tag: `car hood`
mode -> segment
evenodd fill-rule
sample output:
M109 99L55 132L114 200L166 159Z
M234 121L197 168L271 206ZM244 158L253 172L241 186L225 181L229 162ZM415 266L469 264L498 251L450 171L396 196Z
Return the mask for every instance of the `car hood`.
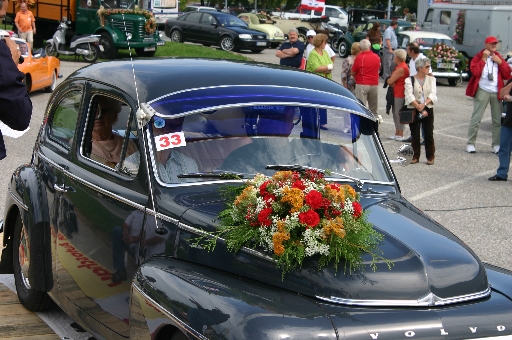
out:
M309 258L304 261L302 270L287 274L283 277L268 253L244 249L235 254L227 251L222 243L218 244L215 250L209 253L200 247L189 244L191 239L197 238L201 230L215 230L215 218L220 211L225 208L225 202L214 192L187 193L183 195L187 198L173 201L188 205L181 217L177 254L184 259L220 269L309 296L337 303L356 305L387 306L392 305L415 306L441 305L483 297L489 294L489 287L484 267L475 254L460 240L397 194L378 198L362 196L360 204L369 212L368 218L377 230L385 236L379 247L385 258L393 262L391 269L383 262L377 263L377 269L373 272L370 266L371 258L368 254L363 255L365 269L361 272L344 273L342 262L337 273L331 265L318 272L316 258Z
M239 34L243 34L260 35L265 35L265 34L259 31L251 29L245 27L231 26L225 26L222 28L228 29Z

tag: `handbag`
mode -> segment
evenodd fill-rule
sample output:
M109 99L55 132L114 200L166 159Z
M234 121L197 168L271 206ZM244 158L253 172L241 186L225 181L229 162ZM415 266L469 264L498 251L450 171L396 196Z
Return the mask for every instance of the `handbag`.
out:
M399 111L400 124L409 124L413 123L416 109L415 111L415 109L408 108L405 104Z

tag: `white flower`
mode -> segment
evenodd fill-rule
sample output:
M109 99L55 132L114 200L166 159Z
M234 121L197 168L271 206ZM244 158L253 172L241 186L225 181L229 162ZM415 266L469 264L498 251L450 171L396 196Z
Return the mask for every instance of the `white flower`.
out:
M344 208L343 210L349 214L351 214L351 216L354 212L353 205L352 206L352 202L348 197L345 201Z
M316 229L310 228L303 233L303 237L304 237L303 241L306 246L305 251L306 256L311 256L315 254L328 255L329 253L329 246L325 244L321 243L321 236L323 229L319 228Z

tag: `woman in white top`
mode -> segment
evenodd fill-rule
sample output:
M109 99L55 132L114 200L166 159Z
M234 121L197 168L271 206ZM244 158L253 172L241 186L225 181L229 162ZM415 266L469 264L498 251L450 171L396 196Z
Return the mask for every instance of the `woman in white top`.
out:
M426 58L418 58L415 62L417 73L415 76L405 79L405 103L410 107L414 107L417 113L413 122L409 124L411 132L412 139L411 143L413 148L414 153L411 165L419 162L421 146L420 143L420 125L423 126L425 133L425 149L427 161L427 165L433 165L435 156L435 147L433 135L434 121L434 105L437 100L436 91L436 80L433 76L429 76L430 63L430 59ZM414 79L414 84L410 81Z

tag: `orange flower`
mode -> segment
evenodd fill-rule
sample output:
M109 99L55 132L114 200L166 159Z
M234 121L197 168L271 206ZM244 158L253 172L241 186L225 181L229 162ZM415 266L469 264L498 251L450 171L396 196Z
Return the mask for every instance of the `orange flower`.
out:
M286 181L287 179L291 179L293 174L292 171L277 171L271 178L277 181Z
M302 208L304 199L304 194L301 189L295 188L290 188L287 186L283 188L283 192L284 196L281 198L281 202L288 203L292 206L290 212L293 213L298 211Z
M247 186L240 195L235 198L234 205L236 206L242 203L249 198L249 197L254 189L254 186Z
M354 189L349 185L343 185L343 188L345 192L349 197L352 201L356 198L356 193Z
M273 235L273 238L274 252L277 256L281 256L284 253L285 249L283 243L285 241L290 239L290 237L289 233L279 232L278 232Z
M340 217L336 217L335 219L327 221L324 226L323 229L326 235L328 236L332 233L335 233L338 237L343 238L344 238L346 234L343 223L343 219Z
M336 189L328 185L326 186L325 187L325 193L327 197L327 198L336 203L340 203L344 202L345 198L344 190Z

